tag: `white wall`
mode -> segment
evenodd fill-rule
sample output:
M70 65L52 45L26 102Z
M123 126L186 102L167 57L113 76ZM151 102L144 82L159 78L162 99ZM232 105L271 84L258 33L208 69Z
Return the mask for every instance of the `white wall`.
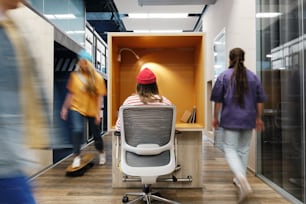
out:
M206 44L205 67L205 73L206 79L205 83L213 79L214 72L213 71L214 60L213 51L213 42L216 36L225 28L226 42L226 56L228 56L229 50L235 47L241 47L246 52L245 59L245 65L254 72L256 71L256 30L255 7L256 5L254 0L218 0L215 4L208 7L203 17L203 30L206 34ZM256 161L256 146L255 133L254 135L250 151L249 168L255 171ZM206 131L206 135L213 141L213 135ZM205 104L206 110L210 102L208 97ZM212 114L209 112L205 112L205 118L212 118L207 114ZM206 120L205 128L208 125ZM207 89L205 94L207 96Z
M10 12L10 14L21 30L23 35L27 40L27 44L32 52L33 57L36 59L37 65L41 72L44 84L40 84L45 86L50 104L52 104L53 100L53 89L54 57L54 29L52 25L25 6ZM23 154L25 162L25 170L30 176L42 170L51 165L53 161L52 154L52 150L26 150Z

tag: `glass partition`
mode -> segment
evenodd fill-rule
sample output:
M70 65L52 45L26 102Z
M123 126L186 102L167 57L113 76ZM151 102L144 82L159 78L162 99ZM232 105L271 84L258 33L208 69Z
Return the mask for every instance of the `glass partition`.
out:
M305 135L303 130L305 126L304 113L304 91L305 87L304 82L304 66L305 52L304 43L305 39L303 24L303 14L305 11L305 1L301 0L257 0L256 11L257 43L257 73L261 78L263 85L268 97L265 107L264 112L265 131L258 135L258 167L257 172L270 183L275 185L284 191L287 196L296 202L304 202L304 156L305 151L304 146Z
M214 81L216 80L220 73L224 71L226 68L227 59L225 42L226 38L225 37L225 29L223 29L216 37L214 41L213 47L214 51Z
M228 57L227 58L226 47L225 41L226 43L225 29L223 29L216 37L214 41L213 47L214 51L214 79L213 83L214 83L219 75L226 69ZM223 128L220 127L216 129L214 131L214 145L223 151ZM211 119L213 116L213 111L211 111ZM209 123L210 127L212 127L211 123L210 125ZM210 109L213 110L213 108Z
M42 14L62 31L66 33L70 37L78 43L83 46L85 41L85 6L83 0L30 0L29 2L33 8Z

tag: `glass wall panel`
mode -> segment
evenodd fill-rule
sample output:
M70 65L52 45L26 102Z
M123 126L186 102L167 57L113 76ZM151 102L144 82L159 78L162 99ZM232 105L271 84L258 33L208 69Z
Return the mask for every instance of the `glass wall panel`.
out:
M83 0L30 0L30 3L34 9L44 15L62 31L66 33L70 37L78 43L84 46L85 40L85 6Z
M261 79L268 97L264 111L265 131L261 133L258 138L258 167L257 172L264 177L284 190L290 195L298 200L304 202L304 137L303 128L305 127L303 106L304 102L303 98L304 94L304 61L305 57L303 44L304 44L303 14L305 7L304 0L256 0L257 53L257 72Z
M225 27L215 38L213 46L214 54L214 75L213 86L217 78L226 68L228 57L226 54L226 38ZM223 128L220 127L214 130L214 145L223 151ZM209 123L210 131L212 131L212 125L213 124ZM213 118L213 112L215 111L210 111L211 115L210 118ZM213 110L212 105L212 103L210 103L211 107L208 109ZM220 116L222 114L219 114L219 118Z

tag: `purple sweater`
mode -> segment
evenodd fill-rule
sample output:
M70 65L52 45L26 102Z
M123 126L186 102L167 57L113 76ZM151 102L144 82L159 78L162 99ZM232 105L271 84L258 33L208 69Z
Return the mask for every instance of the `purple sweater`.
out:
M220 126L224 128L231 129L252 129L256 127L256 104L264 102L266 98L263 88L259 79L254 73L247 69L246 73L247 77L248 87L248 91L244 97L244 108L241 108L234 100L234 83L232 86L230 85L231 77L233 70L231 67L220 74L217 79L213 88L210 100L216 102L222 103Z

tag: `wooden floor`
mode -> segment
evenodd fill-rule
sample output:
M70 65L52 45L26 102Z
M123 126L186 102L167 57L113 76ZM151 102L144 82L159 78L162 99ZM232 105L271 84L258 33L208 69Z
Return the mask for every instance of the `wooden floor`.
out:
M113 189L111 182L112 177L111 162L111 135L104 136L105 149L107 154L107 164L103 166L96 165L88 171L81 177L65 177L65 168L71 163L72 159L69 158L32 180L36 199L38 204L117 204L122 203L122 197L125 192L138 191L142 189ZM232 183L232 174L227 165L222 152L217 149L207 140L203 140L204 155L203 156L203 179L204 189L153 189L159 190L164 197L175 200L183 204L226 204L237 203L237 189ZM244 203L257 204L281 204L290 203L251 173L249 173L248 177L254 192ZM96 153L92 144L82 151Z

